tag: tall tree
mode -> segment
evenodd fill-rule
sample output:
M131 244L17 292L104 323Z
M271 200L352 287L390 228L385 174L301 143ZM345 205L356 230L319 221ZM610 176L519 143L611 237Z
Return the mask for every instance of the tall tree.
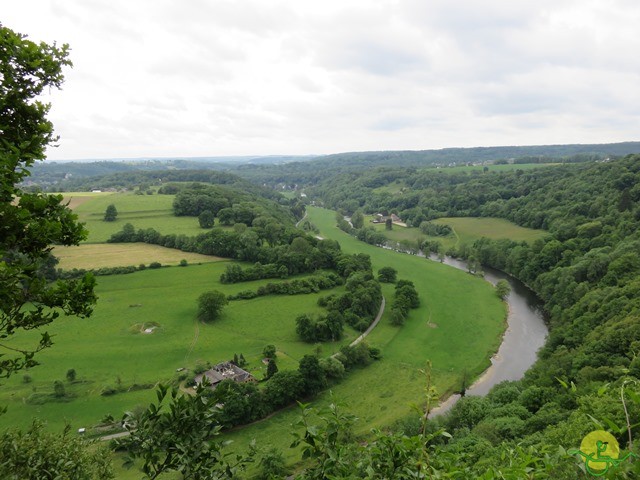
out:
M206 292L200 295L198 299L198 311L197 316L200 321L205 322L209 322L218 318L223 308L228 302L226 296L221 292L213 290L215 291Z
M213 227L215 223L215 216L213 212L209 210L203 210L198 217L199 224L201 228L207 229Z
M142 470L148 478L153 479L167 472L180 472L185 479L202 479L206 478L225 479L236 478L238 473L250 459L241 455L231 456L223 451L224 443L216 440L221 428L218 419L219 412L214 402L207 398L208 385L199 384L194 395L183 394L176 389L160 385L157 390L157 404L152 404L138 416L127 412L122 420L130 435L117 440L117 445L128 453L127 466L133 466L133 460L139 458L143 461Z
M0 219L0 343L0 377L8 377L20 369L37 365L33 354L53 344L50 336L44 331L38 342L29 346L22 342L20 347L4 344L4 340L20 331L33 329L47 325L62 314L85 317L90 315L95 301L93 276L88 275L80 279L49 283L42 274L42 267L49 260L53 244L76 245L86 237L86 231L63 201L62 196L23 192L18 185L29 173L29 168L37 161L45 159L45 148L57 140L51 123L46 117L51 106L37 99L45 89L59 88L63 80L62 68L72 64L68 59L68 46L37 44L0 24Z
M118 213L116 206L114 204L110 204L106 209L104 217L104 221L106 221L111 222L116 220Z

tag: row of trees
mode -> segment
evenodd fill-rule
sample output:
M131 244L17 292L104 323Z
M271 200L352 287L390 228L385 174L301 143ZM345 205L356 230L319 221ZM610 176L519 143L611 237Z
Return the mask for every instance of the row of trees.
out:
M278 224L278 235L271 235L271 231L256 227L247 227L243 224L237 224L233 230L226 230L215 228L194 237L172 234L164 235L152 228L136 230L132 224L126 223L120 232L113 234L108 241L112 243L131 242L141 242L173 248L188 252L193 252L258 263L262 267L255 267L255 271L271 272L271 268L275 268L276 275L269 274L263 278L283 277L287 275L310 272L324 268L332 268L336 265L337 257L340 253L338 243L330 240L320 240L292 227L288 228ZM243 281L243 277L236 278L236 274L243 275L233 266L225 275L225 282Z

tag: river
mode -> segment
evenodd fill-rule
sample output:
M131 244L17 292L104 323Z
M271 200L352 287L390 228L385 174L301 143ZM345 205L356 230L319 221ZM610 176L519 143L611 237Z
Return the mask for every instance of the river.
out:
M504 279L510 284L511 291L506 300L508 308L507 328L498 351L491 359L491 365L476 382L466 390L466 395L486 395L493 386L505 380L517 380L522 378L525 372L536 360L537 351L543 346L548 332L543 313L542 303L533 292L518 280L502 272L485 267L484 274L485 279L495 285L499 280ZM461 396L456 394L451 396L438 407L431 412L430 416L441 414L449 410ZM465 262L446 256L444 263L458 269L467 271L467 266Z

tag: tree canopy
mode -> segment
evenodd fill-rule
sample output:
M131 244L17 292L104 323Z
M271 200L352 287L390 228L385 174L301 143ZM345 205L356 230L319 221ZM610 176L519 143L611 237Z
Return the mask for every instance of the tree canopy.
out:
M86 237L86 232L73 213L63 202L62 196L25 193L18 185L29 173L29 168L37 161L45 159L45 148L57 140L51 122L46 118L50 105L41 102L38 97L46 88L59 88L63 80L62 68L72 64L68 59L68 46L37 44L28 40L24 36L0 25L0 215L1 220L0 252L0 341L24 330L31 330L48 324L62 314L85 317L91 314L96 297L93 292L94 281L90 274L80 279L50 283L45 276L43 267L50 260L52 245L76 245ZM45 331L37 344L17 349L0 343L0 377L7 377L21 369L35 365L34 353L53 344L50 337Z

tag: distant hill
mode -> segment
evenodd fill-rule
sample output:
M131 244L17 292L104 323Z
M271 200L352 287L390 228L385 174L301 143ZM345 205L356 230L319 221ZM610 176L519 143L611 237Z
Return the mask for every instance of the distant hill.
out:
M351 152L320 156L221 156L213 157L120 159L93 161L89 160L62 162L50 161L39 163L33 167L31 177L24 183L49 188L55 185L65 188L80 184L77 180L119 173L188 170L216 170L233 172L255 183L271 185L284 184L316 184L320 178L324 178L329 169L336 173L380 166L419 167L505 162L526 163L571 162L588 162L640 152L640 142L624 142L607 144L586 144L449 148L435 150Z

